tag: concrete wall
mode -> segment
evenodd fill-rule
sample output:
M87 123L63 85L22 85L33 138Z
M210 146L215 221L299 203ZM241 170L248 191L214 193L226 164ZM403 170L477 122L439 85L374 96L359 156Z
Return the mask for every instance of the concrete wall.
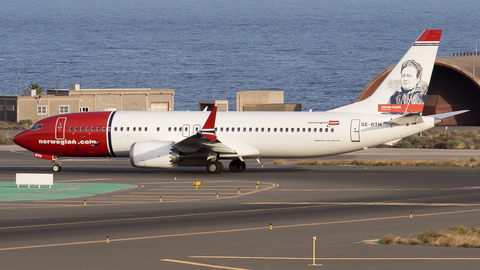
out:
M244 111L301 111L302 109L302 105L300 104L261 104L257 105L250 105L244 106Z
M265 104L273 104L271 103L284 104L284 91L243 91L237 92L236 99L236 111L243 111L245 106L247 106L247 108L251 108L252 105Z

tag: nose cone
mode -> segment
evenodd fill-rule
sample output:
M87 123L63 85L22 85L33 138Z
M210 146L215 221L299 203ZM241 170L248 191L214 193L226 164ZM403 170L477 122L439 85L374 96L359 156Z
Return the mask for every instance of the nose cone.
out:
M28 131L29 130L25 130L15 135L13 139L14 143L22 147L26 148L25 145L26 141L25 136Z

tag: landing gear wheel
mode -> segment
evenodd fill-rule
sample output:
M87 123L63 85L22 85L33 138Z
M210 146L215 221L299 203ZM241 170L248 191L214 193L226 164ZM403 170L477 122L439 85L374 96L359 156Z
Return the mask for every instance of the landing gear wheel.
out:
M241 172L245 171L246 167L246 163L240 160L232 160L229 165L229 169L233 172Z
M52 166L52 170L55 172L60 172L62 168L60 164L56 164Z
M219 173L223 171L223 164L221 162L217 161L215 161L208 163L208 165L206 167L208 173Z

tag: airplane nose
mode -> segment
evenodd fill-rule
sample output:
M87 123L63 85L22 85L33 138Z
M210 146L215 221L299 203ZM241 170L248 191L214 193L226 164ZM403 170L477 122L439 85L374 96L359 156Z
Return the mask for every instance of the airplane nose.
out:
M25 133L28 131L26 130L23 131L14 136L13 140L15 144L16 144L20 146L24 147L24 143L25 139L24 141Z

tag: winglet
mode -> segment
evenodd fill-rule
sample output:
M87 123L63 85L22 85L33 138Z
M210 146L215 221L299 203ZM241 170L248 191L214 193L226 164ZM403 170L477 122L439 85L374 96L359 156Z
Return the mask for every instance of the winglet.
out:
M213 142L217 141L216 140L215 129L215 123L217 110L217 106L214 106L212 110L202 129L198 132L209 140Z

